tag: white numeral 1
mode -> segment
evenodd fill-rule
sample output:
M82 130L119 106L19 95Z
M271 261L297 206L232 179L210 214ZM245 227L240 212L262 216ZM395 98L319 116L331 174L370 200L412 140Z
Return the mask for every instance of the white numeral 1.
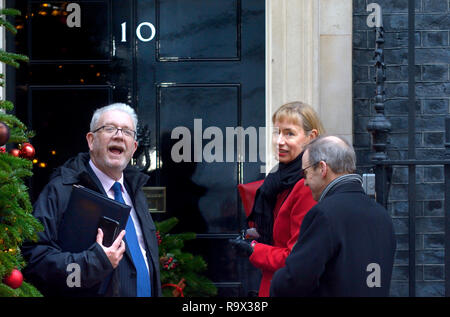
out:
M126 42L126 22L125 22L121 24L122 30L122 38L121 42Z

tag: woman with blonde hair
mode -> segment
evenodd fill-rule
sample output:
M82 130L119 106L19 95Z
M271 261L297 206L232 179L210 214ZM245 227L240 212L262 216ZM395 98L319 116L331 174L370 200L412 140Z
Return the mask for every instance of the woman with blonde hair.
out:
M305 145L318 136L324 133L323 125L312 107L302 102L293 102L282 105L272 116L274 127L272 142L279 162L266 177L263 181L254 182L252 186L256 184L261 186L256 190L253 206L248 208L251 212L248 218L249 225L255 227L247 230L246 239L229 240L239 255L248 256L251 263L262 271L262 277L259 292L259 297L268 297L269 293L271 280L274 272L284 266L285 260L291 251L298 238L301 222L308 211L316 204L308 187L304 186L303 172L307 167L302 167L302 156ZM240 190L242 198L242 186Z

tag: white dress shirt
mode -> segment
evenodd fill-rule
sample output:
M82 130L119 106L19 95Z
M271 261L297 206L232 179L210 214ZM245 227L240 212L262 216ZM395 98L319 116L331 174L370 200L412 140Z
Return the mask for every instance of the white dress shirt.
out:
M135 230L137 235L138 242L146 264L148 271L148 263L146 255L144 239L142 233L139 221L131 199L124 186L123 181L124 181L123 176L123 172L121 177L118 181L121 185L122 195L126 205L131 206L130 214L134 223ZM97 168L90 159L89 163L95 174L100 181L103 187L109 198L114 199L114 192L112 187L116 181L107 175Z

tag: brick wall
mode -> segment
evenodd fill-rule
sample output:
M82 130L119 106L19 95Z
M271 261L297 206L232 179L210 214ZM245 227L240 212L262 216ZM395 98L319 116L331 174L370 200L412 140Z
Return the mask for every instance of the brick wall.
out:
M367 172L371 166L368 156L370 149L370 136L366 129L370 116L375 113L371 102L375 92L373 59L375 42L375 32L366 25L367 14L366 9L368 3L375 2L382 6L385 32L386 93L385 114L392 124L388 154L390 159L407 159L408 138L408 0L353 0L353 77L354 145L357 153L359 172ZM417 159L444 159L444 117L449 116L450 86L450 0L415 0L416 17L415 48L416 60L415 72L416 88L416 128L415 139ZM444 296L444 191L443 166L436 166L417 166L416 175L416 296ZM397 236L397 251L391 289L391 296L408 296L408 168L394 167L391 187L388 200L388 208L393 218Z

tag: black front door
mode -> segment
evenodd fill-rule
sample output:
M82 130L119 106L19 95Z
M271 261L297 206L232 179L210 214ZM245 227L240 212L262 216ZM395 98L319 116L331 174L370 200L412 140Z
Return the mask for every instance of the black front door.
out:
M151 176L149 186L166 187L167 213L152 215L156 221L175 216L180 220L175 231L195 231L199 238L186 246L194 253L203 255L208 264L208 275L218 286L220 296L247 296L249 291L258 289L257 274L247 261L236 258L227 241L246 225L237 190L237 184L264 177L260 172L261 160L249 143L261 141L247 134L244 157L237 155L237 127L258 132L265 120L265 2L258 0L196 0L122 1L77 1L77 8L68 7L71 2L53 1L16 1L15 6L25 13L18 20L21 29L16 39L18 44L16 50L30 56L31 62L17 73L16 105L18 112L36 133L33 143L37 151L37 160L47 164L45 168L36 164L32 185L33 197L37 195L47 181L51 170L79 151L88 151L84 137L94 108L113 102L130 103L137 110L140 122L151 129L152 165L146 172ZM80 14L78 22L75 12L78 7Z

